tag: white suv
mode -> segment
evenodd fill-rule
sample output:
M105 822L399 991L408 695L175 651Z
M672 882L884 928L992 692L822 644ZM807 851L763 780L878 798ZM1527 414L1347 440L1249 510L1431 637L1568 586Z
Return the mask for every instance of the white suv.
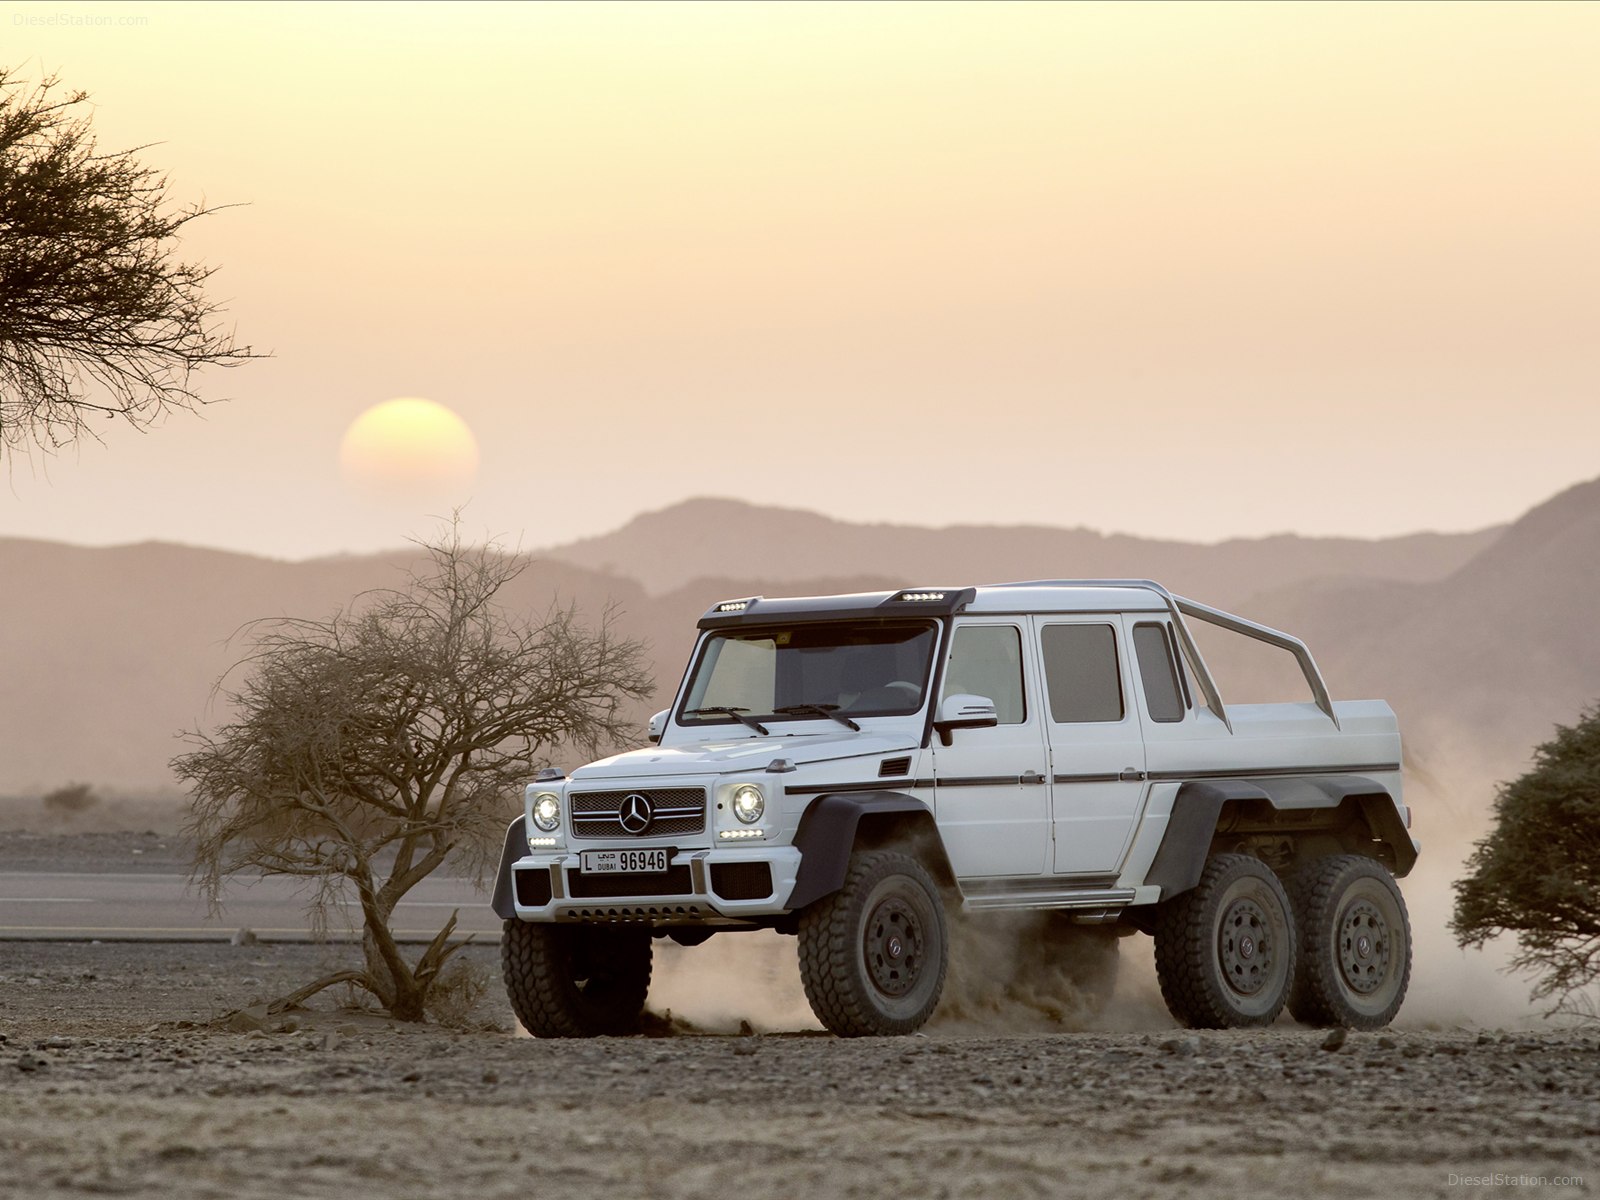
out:
M797 935L804 987L819 1020L839 1035L903 1034L921 1027L937 1006L947 970L949 923L989 910L1047 910L1115 947L1115 934L1153 933L1162 992L1176 1019L1192 1027L1265 1026L1286 1006L1304 1022L1377 1028L1397 1012L1409 979L1411 937L1397 885L1418 856L1401 796L1400 739L1394 714L1383 701L1333 702L1305 646L1290 636L1179 597L1146 580L1053 580L990 586L719 602L699 621L700 637L673 707L650 721L651 746L536 779L508 832L493 904L505 921L502 966L515 1013L534 1035L585 1036L635 1029L647 994L654 937L695 946L717 933L766 928ZM1308 702L1225 706L1186 623L1201 620L1292 653L1311 691Z

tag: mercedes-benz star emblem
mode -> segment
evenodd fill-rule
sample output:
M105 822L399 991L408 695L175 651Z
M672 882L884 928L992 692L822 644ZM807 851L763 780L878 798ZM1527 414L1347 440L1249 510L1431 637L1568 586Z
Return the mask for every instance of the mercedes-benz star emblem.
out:
M631 793L624 798L619 814L619 822L625 832L631 835L641 835L649 828L653 821L654 815L653 807L648 797L638 793Z

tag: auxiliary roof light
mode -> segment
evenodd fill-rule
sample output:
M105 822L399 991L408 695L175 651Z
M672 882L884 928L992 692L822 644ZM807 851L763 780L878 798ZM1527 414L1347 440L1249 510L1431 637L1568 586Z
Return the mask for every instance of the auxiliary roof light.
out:
M899 594L896 599L902 601L916 602L923 601L940 601L946 599L946 593L942 591L906 591Z
M737 600L720 603L717 607L717 611L723 613L739 612L747 609L749 605L750 601L746 600Z

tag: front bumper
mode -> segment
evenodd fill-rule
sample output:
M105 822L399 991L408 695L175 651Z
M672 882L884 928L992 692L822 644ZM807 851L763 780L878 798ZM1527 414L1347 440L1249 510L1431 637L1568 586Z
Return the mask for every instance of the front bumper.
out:
M754 919L784 914L800 868L801 854L794 846L742 845L736 848L702 848L678 850L670 859L667 874L583 874L578 851L528 855L511 864L512 878L511 896L516 918L531 921L645 922L655 925L741 924Z

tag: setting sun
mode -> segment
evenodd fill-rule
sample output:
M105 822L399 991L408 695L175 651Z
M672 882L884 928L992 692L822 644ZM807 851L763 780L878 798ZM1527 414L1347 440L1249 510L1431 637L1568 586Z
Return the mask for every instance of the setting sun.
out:
M365 492L392 497L430 495L469 484L477 471L479 456L477 442L469 426L448 407L426 398L408 397L389 400L367 409L345 430L340 449L340 466L346 482Z

